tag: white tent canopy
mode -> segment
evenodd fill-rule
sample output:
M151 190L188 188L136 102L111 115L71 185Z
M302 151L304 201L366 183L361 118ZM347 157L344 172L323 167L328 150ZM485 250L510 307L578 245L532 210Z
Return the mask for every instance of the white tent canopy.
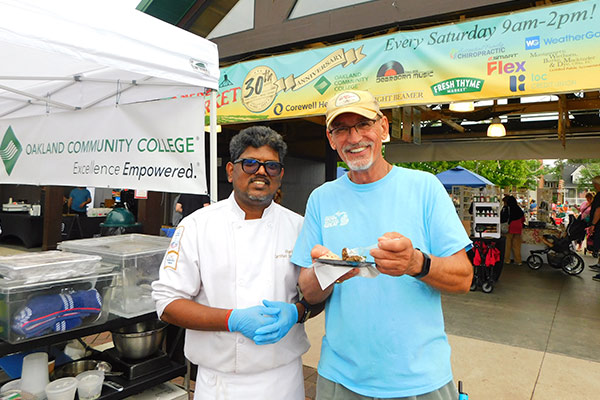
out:
M88 128L98 124L104 114L98 110L121 108L125 113L118 126L104 125L104 131L132 127L122 122L131 120L132 109L143 122L132 123L138 139L144 132L145 127L155 127L147 133L161 143L174 142L175 133L161 131L158 126L176 126L181 113L172 112L174 102L188 102L187 109L195 110L191 118L195 132L184 132L183 136L197 135L199 144L194 156L201 168L197 170L199 182L204 174L204 99L201 95L197 100L165 100L157 103L168 104L168 112L161 112L155 101L150 112L144 113L142 105L154 100L178 97L196 97L207 88L217 89L219 76L217 45L200 37L163 22L134 9L114 8L106 7L110 2L98 0L0 0L0 52L3 56L0 66L0 135L5 135L9 125L19 140L39 128L38 134L47 138L53 135L62 140L55 124L48 125L42 117L76 114L83 124L77 127L79 136L86 136ZM168 165L175 165L185 155L171 147L172 151L151 153L147 148L144 157L168 156ZM63 176L61 183L43 181L22 183L77 185L83 184L78 178L69 179ZM139 189L157 190L157 181L138 182ZM120 132L116 136L96 137L89 140L122 140L126 132ZM8 170L6 175L0 173L0 182L15 182ZM9 152L2 142L0 152L3 162ZM31 143L20 143L24 154L33 148ZM38 154L28 162L48 160Z

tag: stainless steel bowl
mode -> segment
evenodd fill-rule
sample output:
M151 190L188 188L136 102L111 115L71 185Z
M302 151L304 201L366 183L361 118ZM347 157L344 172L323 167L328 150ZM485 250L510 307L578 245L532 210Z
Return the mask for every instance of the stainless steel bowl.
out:
M141 322L133 325L123 327L111 332L113 341L118 355L123 358L134 360L145 358L157 352L163 341L166 327L169 325L159 319Z
M111 373L112 369L111 364L105 361L91 360L78 360L63 365L59 367L55 368L51 375L52 380L65 377L76 377L80 373L87 371L94 370L100 370L104 371L107 376Z

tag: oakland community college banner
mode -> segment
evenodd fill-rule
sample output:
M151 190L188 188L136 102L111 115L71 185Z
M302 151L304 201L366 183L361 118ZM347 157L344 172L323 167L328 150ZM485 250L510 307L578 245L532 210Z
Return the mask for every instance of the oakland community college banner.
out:
M0 120L0 132L3 136L0 145L0 155L4 165L0 167L0 182L39 185L58 185L123 188L181 193L206 193L206 185L204 155L204 135L203 100L199 98L180 100L167 100L107 107L73 112L52 113L48 115ZM164 122L155 115L170 115Z
M557 6L541 7L521 12L421 30L400 32L365 40L355 41L320 49L316 49L241 63L222 69L217 104L218 123L223 124L269 119L298 117L324 114L326 101L340 91L351 89L370 90L384 109L404 105L447 103L458 101L512 97L600 89L600 0L587 0Z

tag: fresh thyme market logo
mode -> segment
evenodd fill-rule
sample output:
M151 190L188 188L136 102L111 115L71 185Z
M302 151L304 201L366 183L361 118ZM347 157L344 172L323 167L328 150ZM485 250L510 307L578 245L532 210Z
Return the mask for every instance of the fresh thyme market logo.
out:
M431 86L431 89L435 97L436 96L454 94L460 93L477 92L481 91L485 80L475 78L463 77L458 78L454 78L439 82Z
M20 143L16 137L11 127L9 126L4 136L0 145L0 157L4 164L7 174L10 176L13 169L22 151L22 147Z

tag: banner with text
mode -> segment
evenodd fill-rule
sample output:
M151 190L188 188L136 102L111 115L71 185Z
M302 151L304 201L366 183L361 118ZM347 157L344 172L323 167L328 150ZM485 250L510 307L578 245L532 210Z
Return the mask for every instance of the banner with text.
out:
M55 113L41 116L0 120L0 132L3 136L0 145L0 155L4 168L0 167L0 182L39 185L55 185L121 188L181 193L206 193L206 184L204 154L204 136L203 99L196 98L181 100L167 100L107 107L80 111Z
M239 63L221 70L221 79L217 105L218 123L223 124L269 119L322 115L327 100L338 92L350 89L370 90L384 108L406 105L441 103L600 89L600 0L587 0L557 6L539 7L520 12L421 30L399 32L366 40L354 41L334 46ZM209 102L207 98L205 111L208 115Z

